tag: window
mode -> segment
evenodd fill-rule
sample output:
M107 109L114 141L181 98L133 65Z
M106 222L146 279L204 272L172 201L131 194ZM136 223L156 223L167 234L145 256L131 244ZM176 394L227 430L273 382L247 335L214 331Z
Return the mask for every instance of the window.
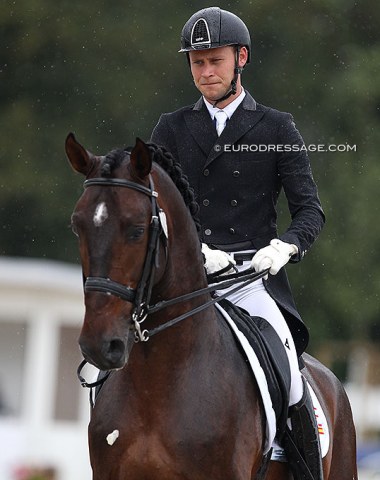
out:
M25 357L25 346L27 338L27 330L25 322L18 321L14 322L6 321L0 321L0 416L19 416L21 413L23 393L23 381Z
M79 403L81 391L81 387L76 375L77 368L82 359L79 349L78 342L79 331L78 328L67 326L61 326L59 333L59 344L58 361L56 381L56 394L54 412L54 417L56 420L75 421L79 420Z

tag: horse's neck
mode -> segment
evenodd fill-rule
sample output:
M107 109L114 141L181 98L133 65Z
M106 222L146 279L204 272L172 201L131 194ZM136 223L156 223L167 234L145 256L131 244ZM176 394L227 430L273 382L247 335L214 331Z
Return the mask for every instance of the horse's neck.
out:
M179 243L178 247L169 251L170 261L166 275L169 280L175 288L177 292L186 293L208 286L203 265L203 258L200 250L199 241L195 239L195 243L187 244L189 245Z
M164 274L159 284L153 289L154 301L163 301L177 298L206 288L207 284L199 241L197 236L187 234L185 230L179 229L180 233L169 245L167 264ZM160 343L160 336L165 335L164 343L172 345L170 349L166 351L167 358L173 356L178 359L184 358L192 352L192 344L196 343L199 349L207 336L214 339L217 334L218 325L215 308L209 306L197 314L191 315L172 327L166 329L156 337L152 337L152 342ZM211 298L209 293L198 294L185 301L181 301L156 313L151 317L149 317L150 325L154 327L162 325L209 302Z
M209 307L197 315L188 317L174 326L169 327L150 338L146 344L138 344L133 349L129 364L130 370L134 385L139 392L147 390L147 383L153 389L157 387L157 394L161 391L163 398L169 394L168 390L177 389L187 377L194 375L191 370L204 368L206 360L209 368L217 368L222 360L224 349L223 345L225 340L223 332L218 323L214 307ZM179 309L177 306L155 314L158 324L162 324L175 317L189 307L188 302ZM210 357L210 351L216 351L222 357ZM180 370L182 378L177 377ZM214 360L216 365L211 365Z
M207 286L207 282L205 274L203 257L201 251L201 245L192 219L187 211L183 209L182 198L178 204L174 198L173 203L164 207L168 210L173 223L173 228L170 232L168 243L167 262L165 271L158 287L160 296L164 299L182 295ZM198 303L196 298L193 303Z
M150 338L146 344L135 346L131 355L128 375L133 378L132 383L137 395L149 404L151 400L149 392L153 391L157 402L161 398L165 401L175 392L182 391L184 385L191 384L194 378L194 372L200 372L204 370L206 364L210 367L210 371L216 371L225 356L226 346L229 342L226 338L225 331L218 321L215 307L209 306L199 313L192 315L173 326L169 327ZM160 300L168 300L197 290L207 286L199 240L196 235L192 235L178 224L178 235L174 238L169 240L169 245L166 269L161 281L155 286L154 293ZM148 318L146 328L150 328L162 325L207 302L211 299L210 294L202 294L185 302L181 302L157 312ZM210 351L217 353L210 358Z
M165 270L158 283L153 287L153 302L176 298L207 287L207 283L201 246L193 220L183 205L183 200L179 197L178 192L173 192L162 200L162 207L165 212L172 227L169 231L168 245ZM214 307L210 307L198 314L187 318L175 326L156 336L158 344L160 340L158 336L165 335L166 341L172 344L170 351L166 351L166 357L186 358L186 354L191 354L191 347L187 353L188 346L193 341L200 347L205 336L214 337L217 328L216 313ZM180 302L155 314L150 320L154 326L161 325L208 302L210 298L210 294L201 294L193 297L185 302ZM156 337L152 337L152 342L156 342Z

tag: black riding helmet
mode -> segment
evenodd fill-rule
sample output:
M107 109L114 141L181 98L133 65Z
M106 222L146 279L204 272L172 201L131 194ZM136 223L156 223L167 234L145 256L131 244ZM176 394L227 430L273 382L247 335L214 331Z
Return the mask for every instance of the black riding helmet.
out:
M200 50L232 45L245 46L248 51L247 65L250 61L251 53L251 41L248 29L242 20L234 14L218 7L210 7L201 10L192 15L183 27L181 35L181 48L178 52L188 52L192 50Z
M245 46L248 51L247 63L250 63L251 53L251 41L249 32L243 21L238 17L232 13L217 7L208 7L197 12L187 21L182 30L181 37L181 50L178 52L186 52L189 62L189 52L193 50L201 50L221 47L226 46L236 46L236 52L234 74L230 89L220 98L214 103L214 107L220 102L236 94L238 75L242 73L243 68L238 65L239 54L241 46Z

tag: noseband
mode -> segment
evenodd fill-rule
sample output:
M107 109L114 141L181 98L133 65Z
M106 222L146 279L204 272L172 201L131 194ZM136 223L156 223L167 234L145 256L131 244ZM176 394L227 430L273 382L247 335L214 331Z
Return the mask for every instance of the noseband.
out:
M142 276L136 289L126 286L106 277L90 277L86 278L84 285L85 292L100 292L113 295L123 300L134 304L135 307L132 313L132 320L134 321L136 338L141 340L142 334L140 324L145 320L153 286L155 269L158 267L158 261L159 243L161 234L165 233L165 244L167 237L167 230L165 217L165 213L159 207L157 201L158 194L154 189L154 184L151 175L149 175L149 187L124 179L95 178L89 179L84 182L84 189L93 186L118 187L130 188L151 197L151 206L152 214L149 235L148 247L144 264Z

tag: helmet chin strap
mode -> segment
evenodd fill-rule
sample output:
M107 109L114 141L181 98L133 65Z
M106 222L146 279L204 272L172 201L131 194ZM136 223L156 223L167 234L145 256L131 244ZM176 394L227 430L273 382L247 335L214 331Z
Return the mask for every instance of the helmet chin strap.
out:
M238 75L242 73L243 71L243 67L239 67L239 62L240 46L237 46L236 52L235 63L234 72L234 76L231 82L231 84L230 88L226 93L225 95L218 99L212 104L215 108L217 104L227 99L232 95L235 95L237 91L237 87Z

